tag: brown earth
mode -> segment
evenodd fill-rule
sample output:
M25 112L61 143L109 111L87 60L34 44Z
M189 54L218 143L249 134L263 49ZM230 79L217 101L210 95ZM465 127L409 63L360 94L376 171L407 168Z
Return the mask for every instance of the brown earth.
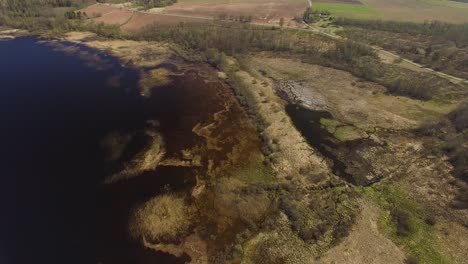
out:
M190 17L184 17L168 15L160 14L152 14L136 12L132 18L129 22L122 26L122 29L125 31L134 32L139 30L146 26L155 24L158 25L173 25L181 23L205 23L210 20L200 18ZM109 23L106 20L105 23Z
M94 18L94 22L95 21L99 23L114 24L122 25L129 21L132 18L133 12L128 10L122 10L116 9L111 11L100 17Z
M81 11L86 13L90 18L96 17L103 16L109 13L120 9L116 8L107 5L97 4L93 4L81 10Z

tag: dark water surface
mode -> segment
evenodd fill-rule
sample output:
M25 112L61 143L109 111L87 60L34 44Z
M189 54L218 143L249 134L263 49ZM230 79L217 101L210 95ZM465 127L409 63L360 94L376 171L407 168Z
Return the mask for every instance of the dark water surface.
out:
M353 176L346 172L346 165L336 157L331 148L337 148L337 143L332 140L333 136L326 128L322 127L320 120L322 118L333 119L333 117L328 111L315 111L293 104L288 104L286 107L286 111L296 127L311 146L319 151L324 156L333 162L332 169L334 174L343 178L349 182L355 183Z
M82 47L78 48L107 66L98 68L90 67L90 63L79 56L55 50L52 46L38 43L36 38L20 38L9 41L0 41L0 165L1 172L0 263L183 263L184 259L178 259L141 248L126 239L125 228L127 213L135 203L147 199L166 184L183 185L186 181L186 172L167 169L154 173L164 175L158 178L148 174L127 185L118 184L108 187L101 185L106 174L100 142L105 135L113 131L137 131L143 128L147 120L162 113L163 104L154 109L146 107L136 88L138 74L133 70L122 67L116 59ZM111 82L118 75L119 83Z

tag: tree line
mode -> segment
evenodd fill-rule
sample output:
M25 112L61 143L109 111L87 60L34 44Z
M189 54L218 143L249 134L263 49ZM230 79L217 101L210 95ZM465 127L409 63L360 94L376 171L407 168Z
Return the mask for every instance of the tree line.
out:
M4 21L9 18L13 19L18 18L29 18L34 17L39 18L52 17L56 16L52 9L60 7L78 8L94 1L90 0L0 0L0 21Z
M438 22L416 23L412 23L388 21L371 21L347 19L340 18L334 22L346 28L340 34L347 38L373 45L379 46L385 49L393 51L406 58L421 64L426 65L435 70L440 71L463 78L468 78L468 24L453 24Z
M346 18L338 18L334 20L334 24L340 26L352 26L365 29L385 31L400 33L406 33L412 35L422 35L443 37L444 38L455 42L459 46L463 47L468 45L468 23L460 24L454 24L437 21L426 22L422 23L378 20L366 20Z
M351 40L335 40L308 32L247 24L223 22L219 22L208 24L152 25L130 37L139 40L168 41L182 47L187 50L192 50L191 54L204 54L208 51L216 50L220 53L230 55L240 55L258 51L271 51L280 56L283 53L301 58L305 62L336 68L350 72L361 78L381 84L386 87L389 93L406 96L417 99L429 100L440 94L441 89L456 89L453 84L446 80L427 73L419 73L396 66L382 63L374 50L370 47Z

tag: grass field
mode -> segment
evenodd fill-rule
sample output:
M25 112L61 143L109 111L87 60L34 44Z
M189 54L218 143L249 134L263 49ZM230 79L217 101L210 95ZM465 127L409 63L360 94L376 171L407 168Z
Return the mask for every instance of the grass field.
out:
M359 0L363 4L358 4L344 0L319 0L319 2L313 2L313 7L319 10L328 10L334 15L340 17L371 19L378 19L403 21L420 22L436 20L454 23L464 23L468 22L468 3L457 2L449 0Z
M334 15L337 16L357 18L379 18L379 12L371 7L364 5L355 4L339 3L333 3L317 2L312 4L314 9L321 10L326 10L330 12Z
M383 19L390 20L421 22L435 20L458 23L468 22L468 3L464 3L447 0L361 0L362 3L380 12Z

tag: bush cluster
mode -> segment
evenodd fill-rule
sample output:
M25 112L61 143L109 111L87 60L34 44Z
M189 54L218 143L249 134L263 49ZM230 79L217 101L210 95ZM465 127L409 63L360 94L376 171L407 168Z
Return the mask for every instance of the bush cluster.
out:
M336 242L347 235L354 220L355 214L355 208L350 199L348 191L341 191L337 189L333 191L317 191L310 194L313 197L308 204L304 204L302 195L297 196L297 190L292 190L294 195L284 192L279 201L279 208L287 215L292 227L293 231L297 232L300 238L307 242L312 242L320 240L327 235L331 235L334 242Z
M411 234L414 231L412 225L411 227L410 218L411 218L410 213L409 213L405 210L398 207L392 210L391 215L392 215L392 219L397 229L396 230L396 234L399 236L407 236Z

